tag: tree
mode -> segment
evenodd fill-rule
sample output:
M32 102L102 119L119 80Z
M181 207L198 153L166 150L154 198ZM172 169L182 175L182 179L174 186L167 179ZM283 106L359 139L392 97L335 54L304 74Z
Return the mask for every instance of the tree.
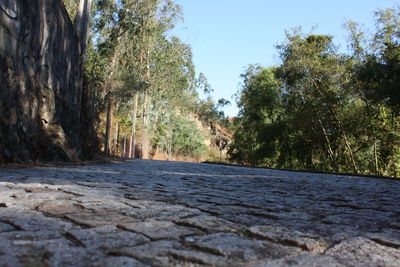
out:
M211 93L211 88L203 74L199 75L201 80L199 85L192 60L191 48L169 32L182 17L181 7L171 0L140 0L136 1L116 0L93 1L91 26L93 26L88 35L89 39L87 50L86 71L84 83L87 95L83 96L86 103L91 103L91 108L84 107L82 117L85 125L89 117L93 120L97 118L97 126L104 138L104 151L108 154L119 153L116 148L129 147L126 154L133 155L137 144L141 149L140 153L143 158L148 158L150 149L168 150L172 153L186 154L188 141L184 136L190 136L203 143L205 138L202 134L198 135L193 129L192 119L197 111L204 109L204 113L210 112L210 120L222 120L224 116L218 108L229 103L223 99L216 105L212 99L201 101L197 92L198 86L204 86ZM87 12L90 8L91 1L81 1L79 10L77 10L77 0L64 0L65 4L71 16L75 18L75 24L81 40L85 39L86 32L82 25L86 25L89 20ZM124 145L119 145L118 135L114 134L114 139L112 143L112 133L118 133L125 138ZM128 145L126 139L130 140ZM193 145L199 143L194 141Z
M354 62L352 70L353 77L352 82L352 90L362 101L368 122L368 126L365 134L368 136L365 147L370 147L371 155L373 162L372 167L377 174L396 175L399 168L399 162L398 155L400 142L398 132L399 127L400 95L399 85L400 79L399 73L400 69L400 22L399 18L400 7L375 12L377 28L371 39L367 39L365 34L356 23L349 21L346 27L349 29L352 52L352 58Z
M241 91L239 92L238 105L240 110L238 119L235 121L234 142L230 147L228 152L231 159L247 164L255 166L270 163L267 158L277 157L275 146L278 134L282 129L278 127L276 123L281 113L281 101L279 93L280 83L275 76L276 69L272 68L265 68L255 65L250 65L245 74L242 75L243 82ZM266 138L267 133L271 138Z
M377 29L370 39L355 22L348 22L350 54L340 53L330 35L303 34L299 29L287 34L286 41L277 47L283 62L277 67L268 69L257 66L250 66L244 75L242 89L238 94L239 116L235 126L234 141L229 151L232 159L247 164L273 167L360 173L372 173L397 176L400 166L399 102L400 31L399 8L376 11Z
M347 158L352 167L352 172L358 172L358 168L354 153L354 149L343 120L343 116L340 112L349 102L349 97L348 92L345 87L346 75L346 58L338 54L337 50L332 41L332 37L324 35L313 35L303 36L297 32L292 35L288 35L288 43L278 46L283 62L280 72L280 76L284 81L288 95L300 109L296 110L306 112L311 120L308 124L313 129L322 133L324 137L321 139L316 136L309 136L309 140L318 145L320 149L312 151L319 151L323 153L320 159L329 158L333 168L337 170L337 162L339 158ZM344 144L344 150L341 150L342 146L334 144L342 141ZM335 152L334 145L338 148ZM320 151L322 147L326 151ZM310 159L314 158L310 154ZM308 163L312 166L313 162Z

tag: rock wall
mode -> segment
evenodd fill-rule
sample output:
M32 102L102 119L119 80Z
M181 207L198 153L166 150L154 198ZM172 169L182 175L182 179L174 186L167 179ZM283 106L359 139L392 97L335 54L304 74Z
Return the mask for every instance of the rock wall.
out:
M81 99L80 72L80 51L78 39L73 26L61 0L0 0L0 162L23 162L39 160L64 160L76 157L79 153L79 134Z

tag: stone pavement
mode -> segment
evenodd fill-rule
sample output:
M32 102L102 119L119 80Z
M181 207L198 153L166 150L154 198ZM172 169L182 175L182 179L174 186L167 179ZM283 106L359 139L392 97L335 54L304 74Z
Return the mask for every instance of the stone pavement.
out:
M292 172L190 163L134 160L125 163L100 165L26 168L0 168L0 266L197 266L204 265L227 266L400 266L400 181Z

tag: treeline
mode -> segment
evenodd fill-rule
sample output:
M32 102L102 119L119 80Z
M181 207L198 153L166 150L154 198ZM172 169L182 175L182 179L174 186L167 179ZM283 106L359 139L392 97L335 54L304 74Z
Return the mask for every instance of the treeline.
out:
M219 106L209 98L205 100L200 99L198 91L203 90L210 93L211 89L204 75L197 75L193 64L191 48L179 39L171 34L171 30L182 20L182 9L172 0L137 0L133 1L121 0L93 0L91 28L85 68L83 123L89 126L83 136L87 149L86 154L92 154L99 148L106 153L120 156L149 158L157 152L162 151L170 157L174 155L200 157L208 152L205 143L206 135L199 126L196 119L200 118L205 123L224 120L224 115L218 110ZM80 0L63 0L72 19L73 18Z
M242 76L243 82L242 87L238 94L239 116L235 124L234 144L230 148L230 157L234 161L255 166L263 166L280 168L375 174L382 175L398 176L400 168L400 7L375 12L376 26L374 32L369 34L356 23L351 21L346 24L349 35L347 53L335 45L331 36L327 35L305 34L299 29L287 33L286 41L276 47L282 62L279 66L268 68L251 65Z

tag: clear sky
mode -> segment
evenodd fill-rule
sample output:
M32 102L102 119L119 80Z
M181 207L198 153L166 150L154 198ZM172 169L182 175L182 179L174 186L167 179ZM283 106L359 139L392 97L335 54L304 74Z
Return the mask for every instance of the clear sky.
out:
M361 23L368 29L374 29L373 11L384 8L388 8L400 5L400 0L175 0L183 7L184 17L184 23L177 26L174 33L191 46L194 54L194 62L197 72L203 72L214 90L213 97L216 101L222 97L231 101L232 105L224 110L227 115L235 116L238 110L232 96L238 90L239 78L249 64L260 64L264 66L270 66L279 64L279 58L274 47L285 40L285 30L301 26L305 32L309 32L316 25L317 29L312 33L328 34L334 36L335 43L346 48L346 35L343 25L349 19Z

